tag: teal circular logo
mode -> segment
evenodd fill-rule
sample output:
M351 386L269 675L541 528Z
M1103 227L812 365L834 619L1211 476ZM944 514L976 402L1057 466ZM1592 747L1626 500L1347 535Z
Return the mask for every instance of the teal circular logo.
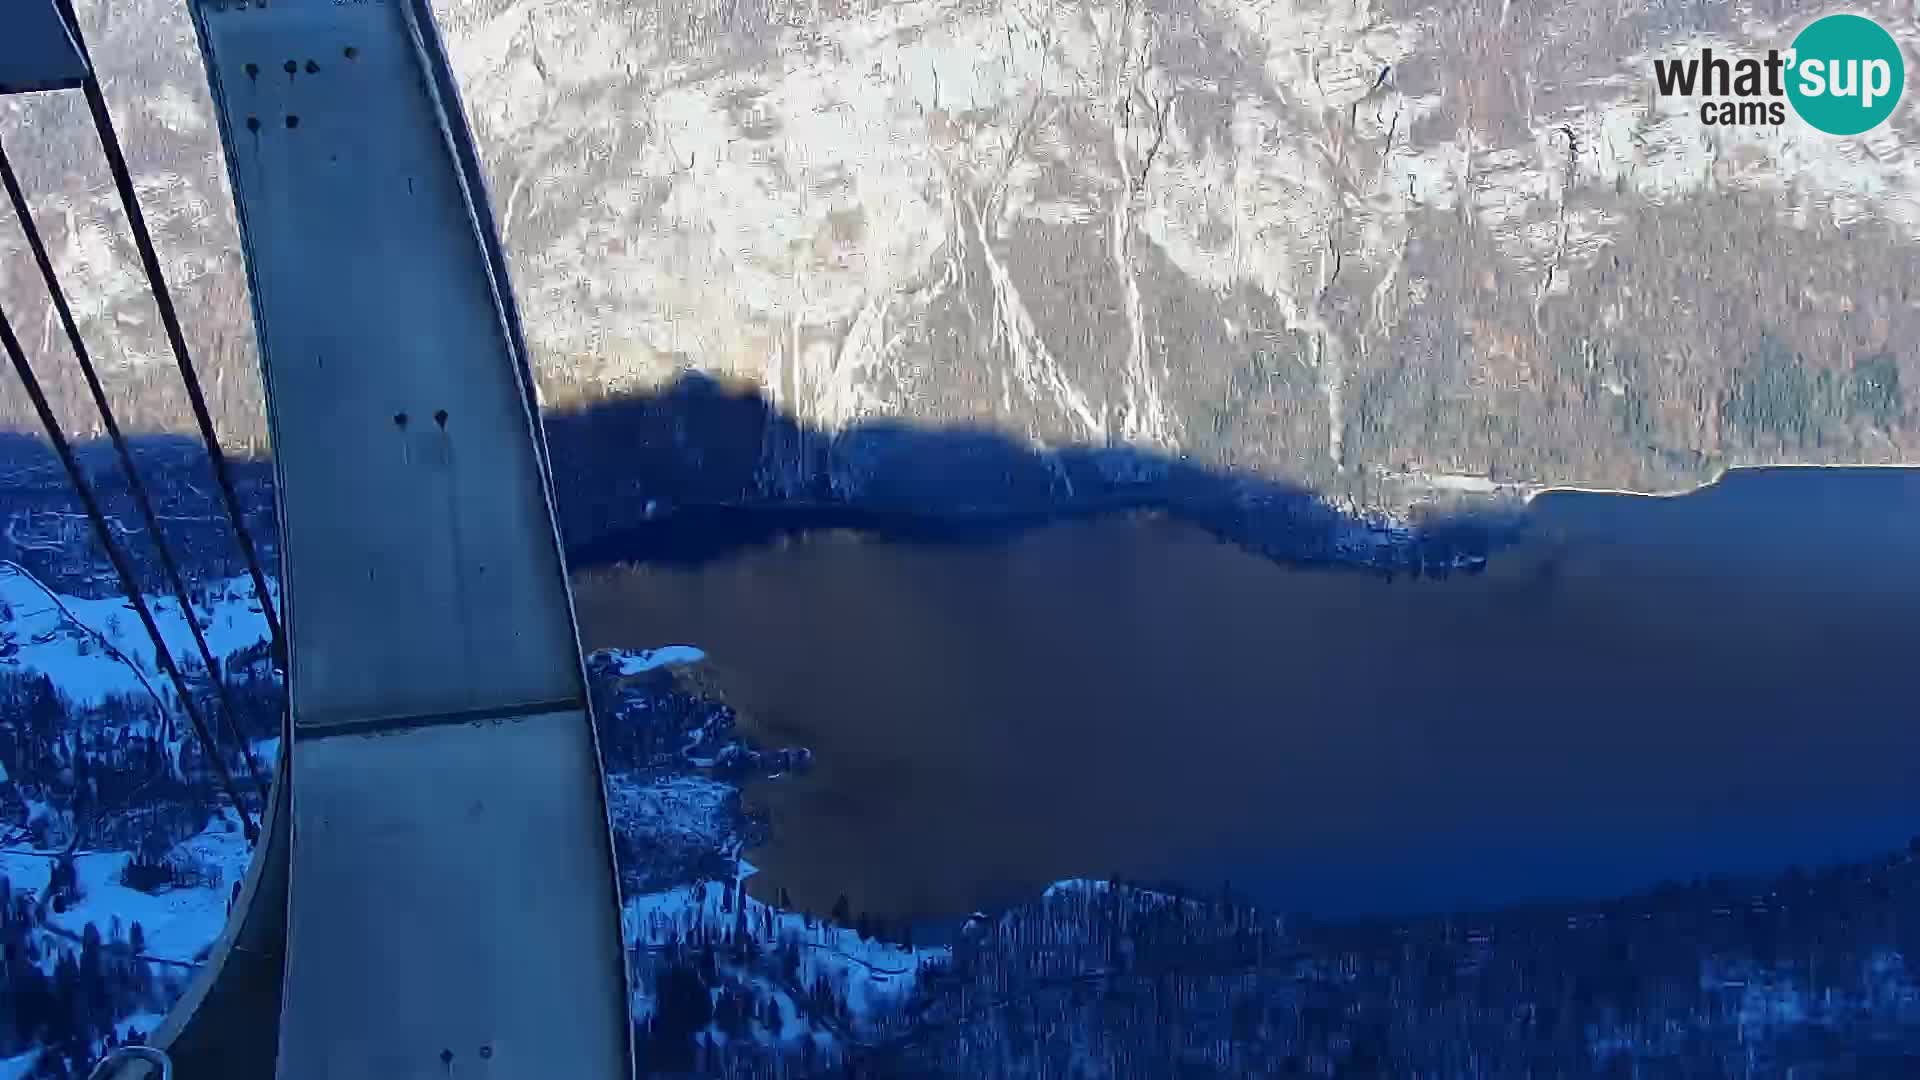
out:
M1805 27L1793 42L1787 91L1792 106L1802 119L1824 133L1843 136L1860 134L1875 127L1889 118L1904 88L1904 58L1900 46L1887 31L1870 19L1852 14L1834 14L1817 19Z

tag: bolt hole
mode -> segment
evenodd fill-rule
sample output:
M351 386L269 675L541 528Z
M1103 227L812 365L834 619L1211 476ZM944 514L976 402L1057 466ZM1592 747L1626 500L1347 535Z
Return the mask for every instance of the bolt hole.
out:
M297 61L289 59L283 66L284 71L290 75L296 73L298 66Z
M316 61L309 59L305 65L305 71L309 74L315 74L319 72L319 67Z
M245 73L251 79L256 79L259 73L259 68L258 64L249 62L245 66Z
M483 1059L491 1059L493 1052L491 1045L483 1045L479 1050L479 1056Z
M261 125L258 116L249 116L246 121L246 126L250 132L258 132Z
M353 60L357 58L359 50L355 46L346 46L343 51L344 57L349 60Z
M408 414L404 412L397 412L392 419L396 427L404 429L407 425L409 421Z
M297 128L299 124L299 116L292 114L288 114L285 120L286 127L290 129Z
M444 430L447 426L449 415L445 409L440 409L435 412L433 417L437 425Z

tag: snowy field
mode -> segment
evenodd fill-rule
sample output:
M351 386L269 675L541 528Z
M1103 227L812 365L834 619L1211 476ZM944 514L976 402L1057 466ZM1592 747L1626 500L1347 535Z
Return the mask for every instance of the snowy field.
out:
M94 599L53 593L19 565L0 560L0 670L44 673L75 704L95 704L114 694L149 700L149 687L158 690L165 681L157 666L154 648L130 602L121 597ZM216 659L267 640L267 626L251 582L243 576L207 584L208 603L192 611ZM172 596L148 595L147 601L170 652L181 663L198 656L186 615Z
M224 808L202 832L174 846L171 852L218 871L218 879L193 888L175 887L151 894L120 884L120 876L132 853L121 851L81 852L75 859L82 897L63 912L48 912L50 946L63 940L75 950L88 923L95 925L105 940L112 940L116 926L123 941L135 922L142 926L147 957L185 967L196 962L224 928L231 886L244 878L251 855L235 814ZM37 895L47 888L54 861L50 854L20 849L0 850L0 870L15 891L28 890ZM42 958L42 968L51 974L56 955L50 949Z

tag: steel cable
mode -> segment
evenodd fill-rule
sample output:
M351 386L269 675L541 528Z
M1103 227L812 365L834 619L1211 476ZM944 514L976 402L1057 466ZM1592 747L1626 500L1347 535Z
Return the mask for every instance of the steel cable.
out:
M0 144L0 184L4 185L91 395L128 481L129 491L150 534L163 571L185 618L221 707L227 733L247 763L250 775L265 807L269 799L266 783L237 724L237 712L210 646L194 614L194 607L182 574L170 552L158 520L78 326L5 149Z
M113 565L125 593L155 647L157 663L167 675L240 820L249 843L256 841L259 834L239 795L230 770L222 758L189 687L172 656L142 594L130 564L113 537L110 526L16 336L10 321L0 310L0 340L94 528L98 541Z
M274 657L284 671L286 658L283 630L250 534L246 526L227 458L222 451L133 183L83 37L71 0L54 0L69 27L76 46L89 70L81 88L85 97L161 319L222 495L224 506L256 590L269 629Z

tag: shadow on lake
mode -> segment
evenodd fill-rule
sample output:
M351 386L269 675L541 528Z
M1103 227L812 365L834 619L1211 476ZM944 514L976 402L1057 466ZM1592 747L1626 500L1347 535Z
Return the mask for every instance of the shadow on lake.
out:
M1670 879L1821 863L1901 844L1920 821L1920 732L1913 724L1912 631L1920 590L1920 473L1890 470L1762 470L1674 499L1554 492L1533 501L1521 539L1479 574L1441 581L1330 572L1260 557L1210 522L1187 523L1178 509L1029 526L931 547L817 521L789 539L641 566L606 565L580 573L577 601L585 647L700 644L756 736L815 749L815 771L751 787L772 813L774 840L751 854L765 880L819 911L842 893L876 913L940 915L1025 895L1058 877L1111 874L1215 886L1223 878L1279 907L1345 916L1622 892ZM949 506L983 503L901 484L898 491Z
M556 471L559 520L573 567L642 560L654 565L700 566L798 533L845 528L905 543L949 545L1000 539L1055 522L1150 509L1275 558L1297 563L1372 569L1375 573L1449 572L1510 541L1517 522L1510 513L1425 511L1413 533L1362 517L1301 483L1127 446L1066 446L1041 449L985 427L929 427L891 418L867 419L831 434L805 427L752 389L732 388L691 372L655 392L628 394L546 414L545 427Z

